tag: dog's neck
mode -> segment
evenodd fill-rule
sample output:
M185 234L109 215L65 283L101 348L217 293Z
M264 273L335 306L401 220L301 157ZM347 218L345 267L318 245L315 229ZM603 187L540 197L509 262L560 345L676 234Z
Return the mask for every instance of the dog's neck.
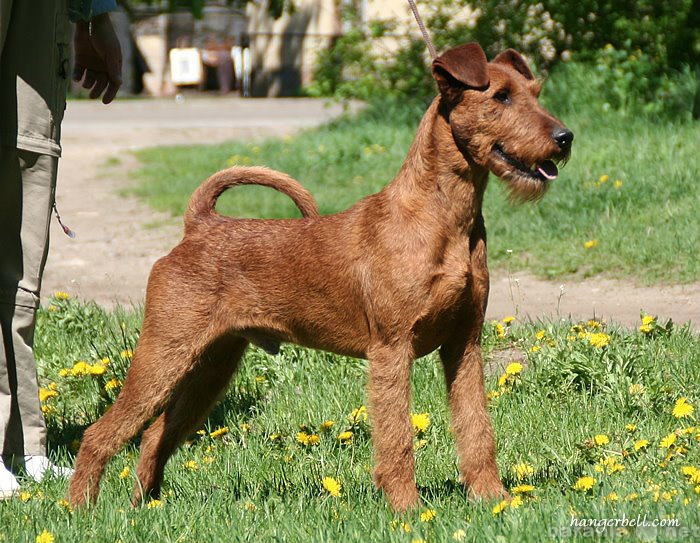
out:
M467 152L458 148L449 123L449 111L439 96L433 102L422 119L415 138L407 156L395 179L385 188L395 197L391 199L406 212L420 216L423 210L447 220L458 228L470 232L476 218L480 216L484 192L487 182L488 170L475 164Z

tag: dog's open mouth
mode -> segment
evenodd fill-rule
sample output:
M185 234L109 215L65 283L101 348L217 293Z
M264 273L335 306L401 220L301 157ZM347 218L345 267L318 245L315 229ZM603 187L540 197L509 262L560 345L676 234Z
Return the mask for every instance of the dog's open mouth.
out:
M515 169L517 174L527 178L538 180L545 183L556 179L558 175L558 166L551 160L546 160L534 163L529 166L520 160L506 153L499 144L494 144L492 152L496 157L510 166Z

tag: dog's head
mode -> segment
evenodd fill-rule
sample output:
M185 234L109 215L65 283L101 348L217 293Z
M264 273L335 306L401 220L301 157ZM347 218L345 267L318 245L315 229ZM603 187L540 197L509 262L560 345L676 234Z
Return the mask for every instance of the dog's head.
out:
M538 99L541 87L522 56L512 49L502 52L489 63L481 47L474 42L449 50L433 61L433 75L439 86L443 108L447 115L454 139L462 153L468 154L476 164L486 168L507 182L512 194L519 199L535 199L542 196L550 183L558 174L557 163L566 161L570 155L573 133L539 104Z

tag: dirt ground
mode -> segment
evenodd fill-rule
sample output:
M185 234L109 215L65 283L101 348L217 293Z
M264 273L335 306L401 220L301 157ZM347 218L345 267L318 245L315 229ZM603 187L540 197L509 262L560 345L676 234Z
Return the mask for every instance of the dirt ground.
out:
M208 98L153 101L125 100L109 106L83 101L69 103L63 130L63 155L59 169L57 203L64 222L77 232L76 239L68 239L54 219L51 228L52 243L43 286L44 297L55 291L64 291L106 306L139 304L143 301L148 274L153 262L172 248L181 238L181 220L154 211L138 200L119 196L117 192L131 184L129 172L138 165L130 150L156 145L211 143L240 138L249 139L285 135L329 120L341 112L340 106L327 107L324 102L310 99L254 100ZM513 315L523 318L601 318L631 327L639 325L640 310L682 323L689 321L695 329L700 329L700 284L641 287L630 281L600 279L545 281L526 273L507 274L497 271L492 274L488 319Z

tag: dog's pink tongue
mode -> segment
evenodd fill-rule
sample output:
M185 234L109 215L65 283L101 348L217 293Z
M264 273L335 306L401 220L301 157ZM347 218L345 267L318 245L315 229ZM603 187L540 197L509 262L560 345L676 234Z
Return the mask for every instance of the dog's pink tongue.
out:
M537 171L544 177L548 180L553 180L557 178L558 174L558 169L556 165L551 161L547 160L537 165Z

